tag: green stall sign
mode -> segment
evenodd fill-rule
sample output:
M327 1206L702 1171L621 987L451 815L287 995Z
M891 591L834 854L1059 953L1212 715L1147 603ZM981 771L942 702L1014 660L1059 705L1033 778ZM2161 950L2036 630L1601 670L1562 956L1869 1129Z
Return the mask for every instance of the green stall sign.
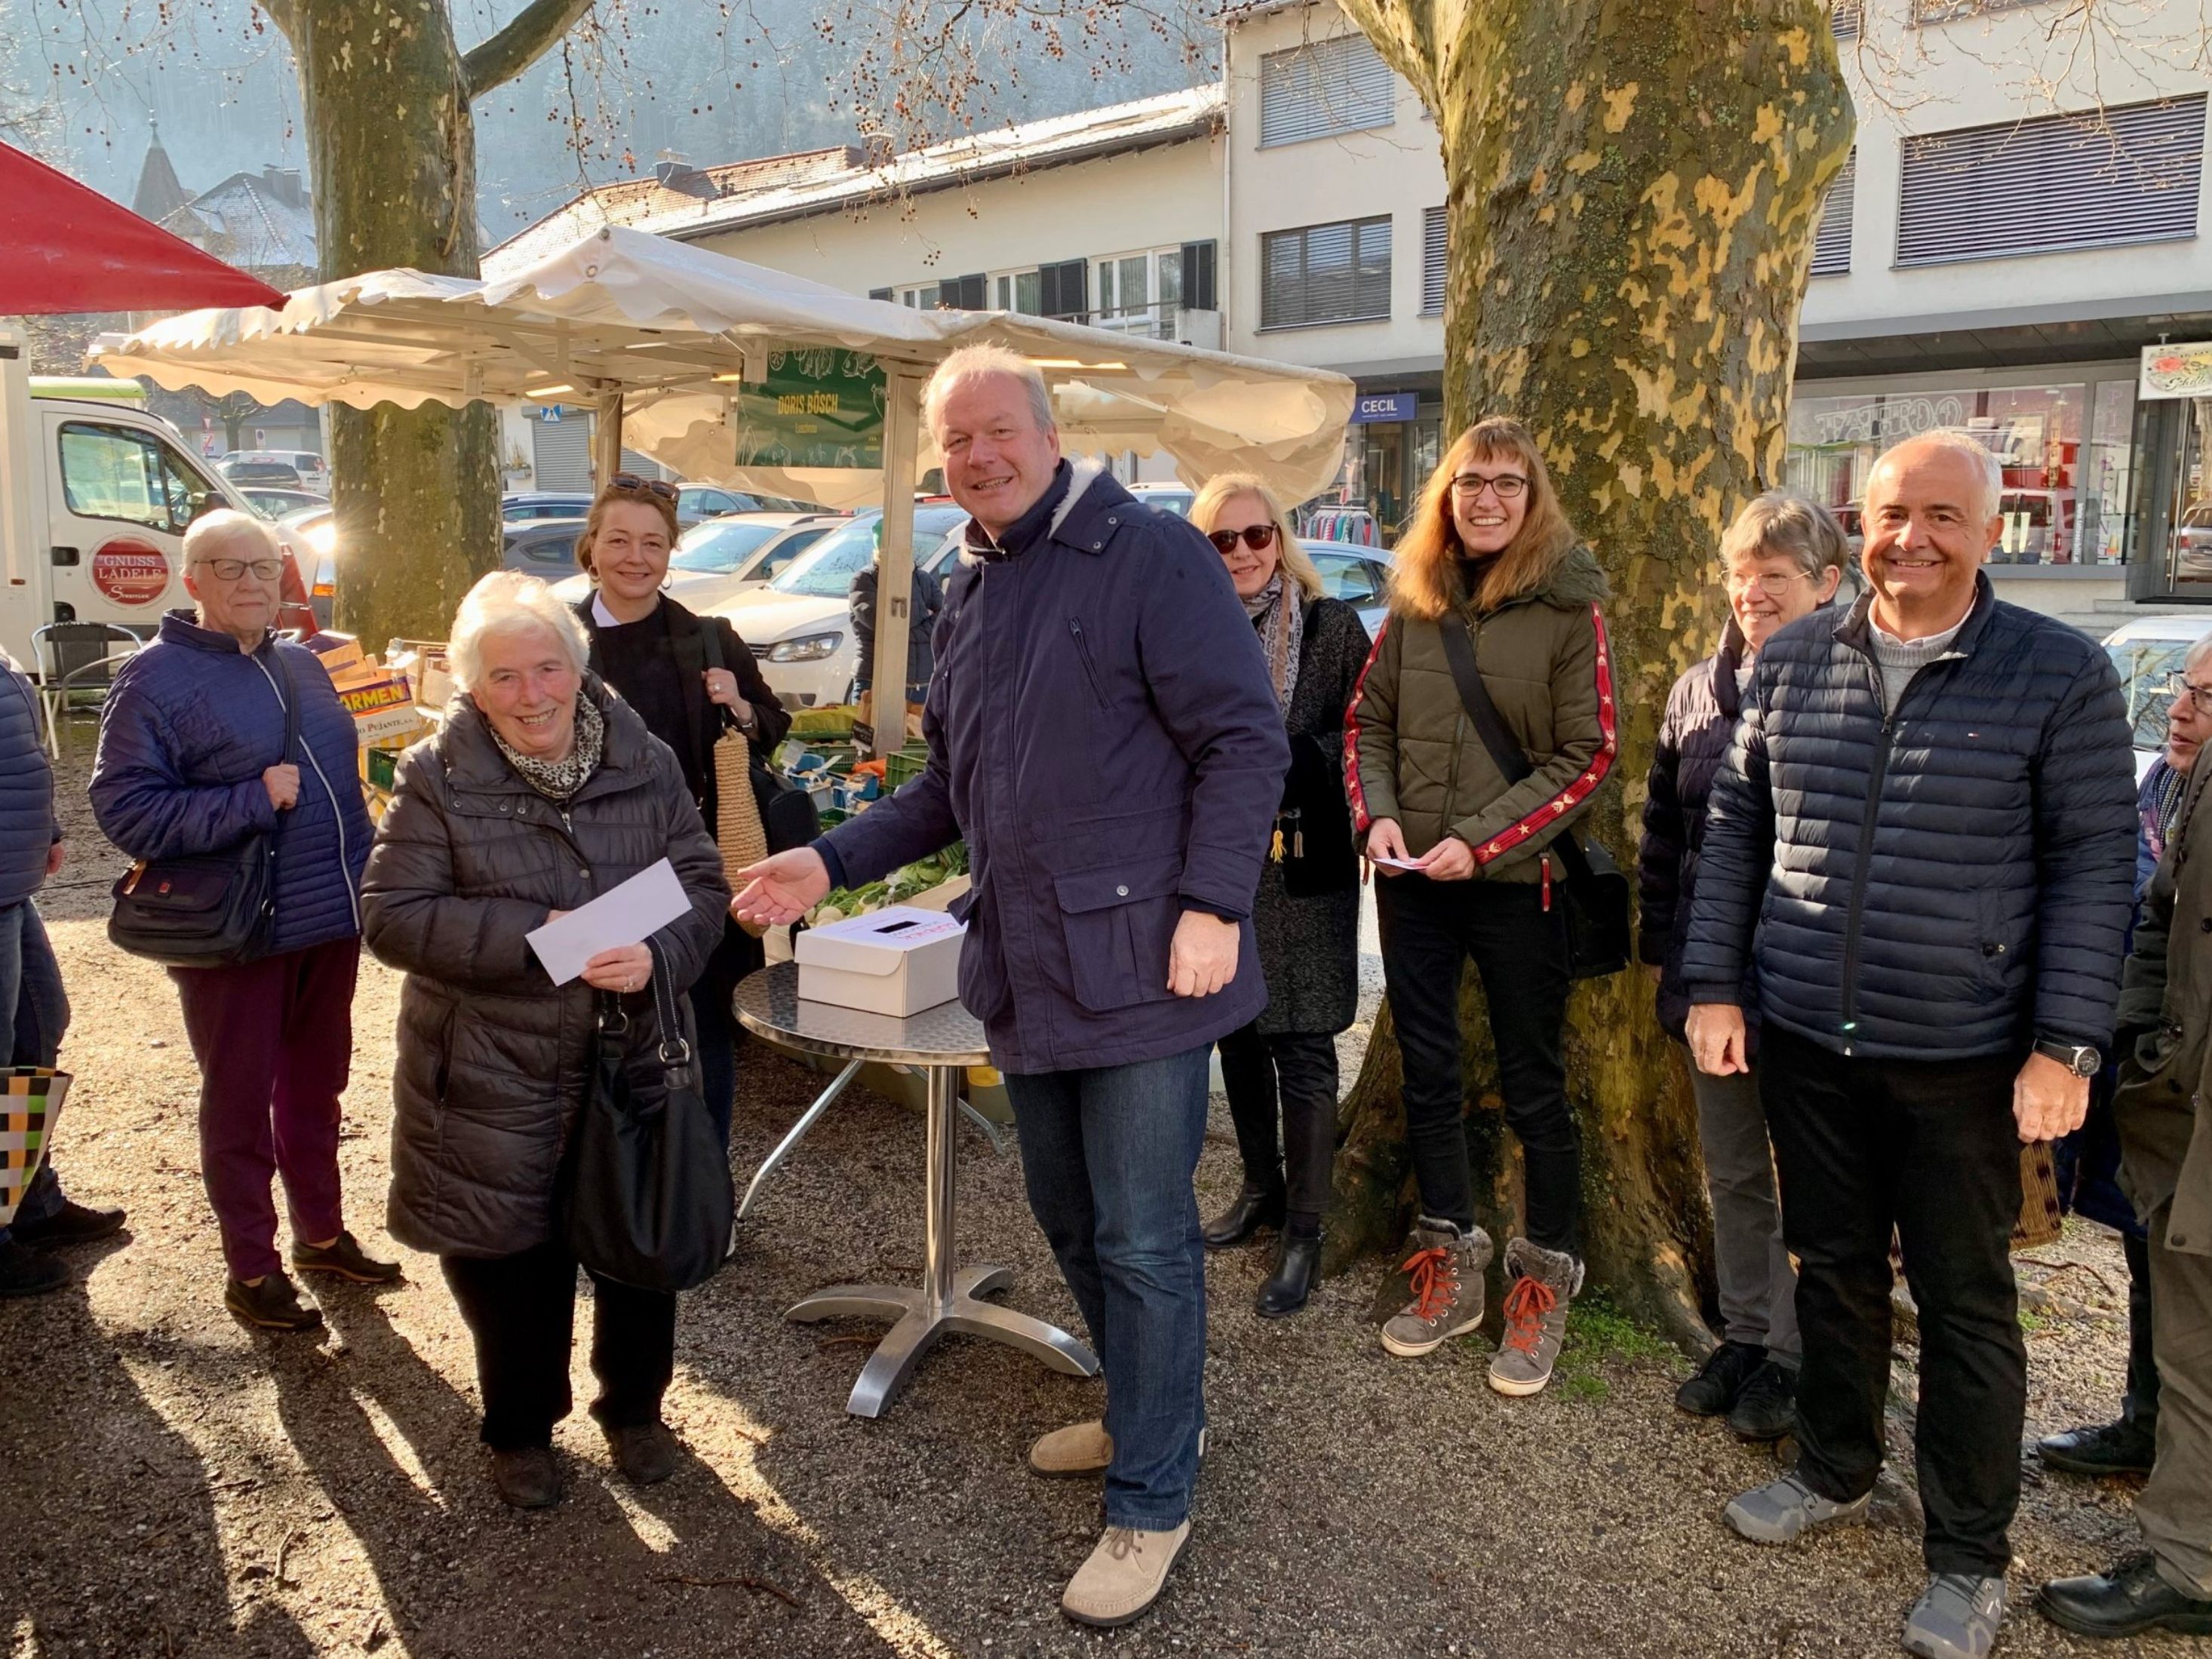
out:
M736 386L732 421L736 435L735 455L737 465L809 469L879 470L882 465L886 377L881 364L872 355L828 347L771 353L764 380Z

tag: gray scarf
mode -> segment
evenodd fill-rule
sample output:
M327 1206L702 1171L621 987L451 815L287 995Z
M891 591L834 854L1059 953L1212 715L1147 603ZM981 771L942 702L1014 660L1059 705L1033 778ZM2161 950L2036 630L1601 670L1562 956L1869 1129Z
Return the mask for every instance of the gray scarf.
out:
M508 744L487 719L486 724L505 759L535 791L556 802L566 802L574 797L597 769L604 755L605 719L589 695L580 692L576 702L574 739L568 757L555 763L526 757Z
M1262 591L1242 601L1261 644L1279 708L1286 714L1297 679L1303 632L1303 591L1279 568Z

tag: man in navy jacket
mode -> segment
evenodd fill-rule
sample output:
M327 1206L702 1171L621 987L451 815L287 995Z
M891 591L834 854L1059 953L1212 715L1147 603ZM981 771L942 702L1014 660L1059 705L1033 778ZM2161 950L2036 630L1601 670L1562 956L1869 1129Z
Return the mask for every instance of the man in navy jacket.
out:
M836 885L859 885L963 837L973 876L960 973L962 1001L982 1021L1015 1109L1030 1202L1101 1352L1108 1395L1106 1419L1056 1431L1032 1449L1041 1474L1104 1473L1106 1533L1061 1599L1069 1617L1097 1626L1125 1623L1149 1607L1184 1540L1203 1428L1204 1267L1192 1177L1203 1139L1210 1045L1257 1016L1267 1000L1249 919L1289 753L1259 645L1217 554L1187 522L1143 507L1111 478L1061 460L1048 389L1035 368L1003 349L977 346L946 358L923 400L953 495L973 516L939 622L924 724L930 755L924 775L814 844L755 866L732 908L742 921L789 921Z
M1905 1650L1931 1659L1985 1659L2005 1609L2009 1523L2017 1507L2027 1369L2008 1247L2021 1207L2020 1147L2078 1127L2112 1031L2135 851L2132 748L2114 669L2095 643L2064 624L1996 600L1978 567L1997 536L2001 474L1994 454L1965 434L1934 433L1882 456L1867 482L1863 564L1872 591L1846 614L1822 611L1780 630L1762 651L1731 753L1713 786L1682 975L1692 1001L1686 1031L1697 1065L1715 1076L1743 1069L1745 967L1753 969L1760 1024L1759 1089L1776 1147L1785 1242L1799 1260L1798 1468L1728 1505L1727 1523L1753 1542L1786 1544L1814 1528L1862 1521L1881 1466L1889 1370L1893 1231L1918 1310L1921 1383L1916 1449L1929 1583L1904 1628Z

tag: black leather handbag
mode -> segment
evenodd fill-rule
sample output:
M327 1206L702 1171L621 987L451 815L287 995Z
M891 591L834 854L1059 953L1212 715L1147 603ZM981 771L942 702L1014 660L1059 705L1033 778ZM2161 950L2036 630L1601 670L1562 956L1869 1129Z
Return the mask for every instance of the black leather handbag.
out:
M734 1217L734 1198L726 1155L703 1099L697 1058L685 1037L659 946L648 939L660 1036L652 1058L661 1066L664 1092L657 1101L642 1100L632 1080L632 1024L615 997L602 993L584 1100L565 1155L559 1202L561 1233L580 1264L605 1279L641 1289L671 1293L693 1288L718 1272L729 1250Z
M255 831L232 846L207 853L138 861L115 884L107 933L113 945L131 954L172 967L204 968L238 965L267 955L273 922L276 854L274 831ZM272 651L282 675L286 726L280 764L290 762L298 736L298 693L289 665L279 648Z
M1564 879L1556 890L1562 892L1571 977L1583 979L1607 976L1625 969L1632 959L1629 884L1606 848L1596 842L1583 842L1571 829L1555 837L1549 850L1557 850ZM1438 623L1445 653L1461 700L1492 758L1510 784L1531 775L1535 769L1506 726L1480 678L1473 644L1462 616L1451 610Z

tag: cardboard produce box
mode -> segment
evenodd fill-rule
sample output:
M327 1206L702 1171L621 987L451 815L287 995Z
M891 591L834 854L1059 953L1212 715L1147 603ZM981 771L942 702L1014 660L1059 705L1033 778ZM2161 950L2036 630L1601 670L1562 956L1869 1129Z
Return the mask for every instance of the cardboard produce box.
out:
M805 931L794 942L801 999L902 1018L951 1000L957 995L957 970L964 926L946 915L915 907L893 906Z

